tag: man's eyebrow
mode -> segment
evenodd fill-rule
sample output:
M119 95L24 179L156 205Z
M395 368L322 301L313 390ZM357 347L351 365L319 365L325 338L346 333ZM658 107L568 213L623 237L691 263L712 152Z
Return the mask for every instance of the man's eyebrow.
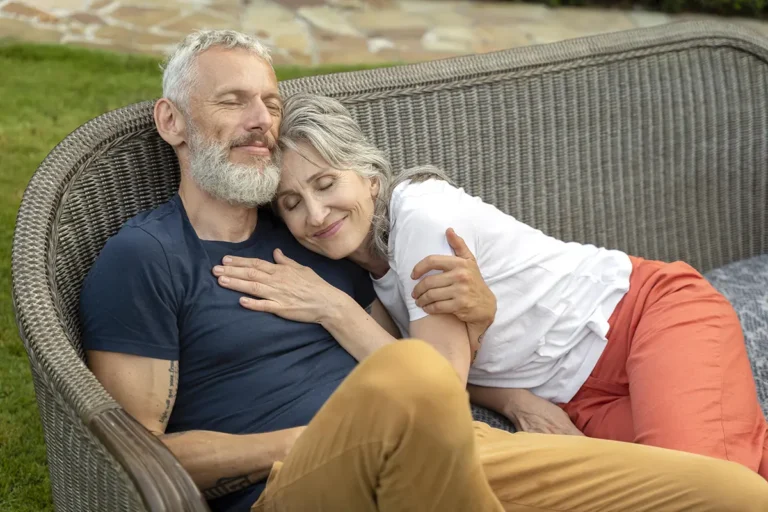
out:
M214 97L217 98L231 94L242 96L248 94L248 92L240 88L234 87L224 88L214 93ZM268 92L268 93L262 95L262 99L265 101L272 100L276 100L282 104L283 100L279 93Z
M283 103L284 103L283 99L279 93L268 93L263 95L262 96L262 101L275 101L282 107Z
M225 88L218 91L215 91L214 96L214 97L218 98L229 94L240 95L242 95L246 92L242 89L229 87L230 88Z

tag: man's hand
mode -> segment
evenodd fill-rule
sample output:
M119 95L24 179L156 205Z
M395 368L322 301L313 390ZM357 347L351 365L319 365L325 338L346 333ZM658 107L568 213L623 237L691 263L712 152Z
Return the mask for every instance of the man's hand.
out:
M310 268L302 265L284 255L280 249L275 249L274 254L275 264L255 258L225 257L222 265L214 266L213 273L222 287L253 296L240 298L240 302L243 307L256 311L268 312L290 320L306 323L320 323L327 314L342 303L346 294L325 281Z
M416 299L416 304L430 314L454 314L457 318L466 323L472 349L473 361L481 342L481 337L494 320L497 306L495 297L484 281L475 258L461 237L450 227L446 232L446 236L455 256L432 255L423 259L414 267L411 277L417 279L433 270L442 270L443 272L428 276L419 282L414 289L412 297Z

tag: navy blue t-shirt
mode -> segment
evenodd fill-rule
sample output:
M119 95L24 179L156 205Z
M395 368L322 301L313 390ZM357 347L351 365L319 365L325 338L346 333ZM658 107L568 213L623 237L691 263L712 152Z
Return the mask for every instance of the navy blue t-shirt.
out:
M310 268L329 283L350 295L364 308L376 298L367 272L347 260L334 261L312 252L300 245L280 221L267 210L260 210L256 229L248 240L238 243L203 241L196 235L177 193L169 202L129 220L106 244L85 280L80 303L84 349L121 352L147 357L179 361L178 392L166 432L208 430L235 434L258 433L306 425L357 363L321 325L289 321L271 314L247 310L237 303L241 293L221 288L211 270L226 255L252 257L274 262L273 251L279 247L285 255ZM213 511L247 511L265 487L264 481L242 491L209 502Z

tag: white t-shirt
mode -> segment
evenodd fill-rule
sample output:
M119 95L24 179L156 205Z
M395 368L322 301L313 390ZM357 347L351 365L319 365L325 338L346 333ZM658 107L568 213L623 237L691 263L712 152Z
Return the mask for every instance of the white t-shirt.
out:
M444 232L451 226L464 240L475 257L484 280L497 299L497 312L494 322L487 331L476 359L469 372L468 382L478 385L527 389L541 397L557 403L568 402L587 379L605 348L609 317L628 289L632 267L629 257L622 252L578 243L560 241L518 221L513 217L441 180L434 179L419 183L402 182L393 192L390 205L390 271L380 279L373 279L375 291L399 328L403 337L409 337L409 323L427 316L410 295L418 282L409 278L414 266L425 257L433 254L454 255Z

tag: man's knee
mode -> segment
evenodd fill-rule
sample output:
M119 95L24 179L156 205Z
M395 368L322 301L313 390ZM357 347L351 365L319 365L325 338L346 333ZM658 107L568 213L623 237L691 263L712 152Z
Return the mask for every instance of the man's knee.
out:
M443 416L461 417L462 412L471 416L468 395L453 367L437 350L423 341L410 339L396 342L386 346L370 356L359 367L360 372L355 376L354 385L360 401L369 404L385 402L394 405L399 405L413 411L418 422L420 418L432 422Z

